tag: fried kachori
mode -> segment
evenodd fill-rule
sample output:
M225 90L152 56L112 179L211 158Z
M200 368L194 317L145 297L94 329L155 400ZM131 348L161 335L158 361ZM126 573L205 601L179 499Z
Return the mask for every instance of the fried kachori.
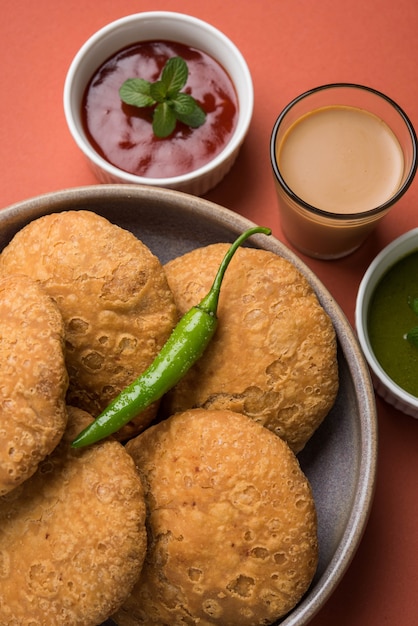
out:
M227 409L246 414L287 441L294 452L300 451L321 423L334 403L338 389L338 371L336 337L331 319L321 305L308 281L291 262L269 251L242 247L236 253L226 272L222 286L218 311L219 324L215 336L203 356L165 398L162 414L166 416L194 407L210 409ZM209 289L224 255L229 246L225 244L215 244L196 249L167 263L165 271L179 311L183 313L199 302Z
M177 312L161 263L149 248L128 231L89 211L81 210L50 214L34 220L18 232L0 255L0 273L24 273L37 280L57 303L65 322L66 362L70 380L67 402L97 416L117 394L147 368L168 337L177 319ZM155 416L156 408L155 404L123 429L119 437L126 438L142 430Z
M142 479L147 507L148 550L140 578L126 602L112 618L119 626L158 625L192 625L253 626L271 624L291 609L302 597L312 580L316 569L318 556L316 511L310 486L294 454L284 441L246 416L228 411L196 409L177 414L153 426L126 444L127 451L132 455Z
M77 432L91 421L91 417L79 409L68 407L69 423L63 438L53 453L41 462L36 473L12 492L0 498L0 624L11 626L95 626L109 617L123 602L139 576L146 550L145 507L142 485L132 460L120 442L110 440L83 450L71 450L70 443Z
M68 378L64 360L64 324L56 304L36 282L23 275L13 275L0 278L0 497L15 488L35 472L40 461L55 448L64 432L67 421L65 399L68 383Z

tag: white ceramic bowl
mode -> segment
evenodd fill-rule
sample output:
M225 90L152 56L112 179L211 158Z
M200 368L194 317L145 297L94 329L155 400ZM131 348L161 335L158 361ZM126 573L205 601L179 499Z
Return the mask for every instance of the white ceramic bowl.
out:
M376 392L387 402L406 414L418 418L418 398L405 391L389 377L378 361L372 349L368 335L367 322L370 302L374 291L378 283L383 276L395 263L408 254L418 249L418 228L414 228L393 241L382 250L371 263L360 284L356 301L355 322L359 342L371 370L372 378Z
M341 581L361 541L373 499L377 458L377 422L375 398L368 367L352 329L341 309L317 277L293 252L275 238L256 235L249 240L248 245L268 250L291 261L308 280L321 303L332 319L337 334L340 384L335 405L298 457L302 468L311 483L318 515L318 534L320 553L317 572L310 588L300 603L274 626L306 626L323 606ZM137 185L94 185L87 187L64 190L24 201L0 211L0 252L21 227L45 214L70 210L90 210L131 231L145 243L164 263L195 248L219 242L232 242L240 233L255 225L240 215L204 199L168 189ZM108 621L107 626L115 623Z
M254 97L252 79L246 62L238 48L221 32L207 23L190 15L163 11L137 13L124 17L109 24L97 32L85 42L74 58L67 73L64 88L64 111L69 129L76 143L89 161L98 180L103 183L121 183L144 184L175 189L196 195L202 195L221 181L233 165L248 131L253 111ZM125 172L111 164L99 155L90 143L83 128L81 116L81 103L84 91L91 77L104 61L121 49L131 44L148 40L161 40L174 41L197 48L211 56L220 63L229 75L235 87L238 100L238 120L236 129L230 141L225 147L213 160L196 170L183 175L167 178L155 178L141 177Z

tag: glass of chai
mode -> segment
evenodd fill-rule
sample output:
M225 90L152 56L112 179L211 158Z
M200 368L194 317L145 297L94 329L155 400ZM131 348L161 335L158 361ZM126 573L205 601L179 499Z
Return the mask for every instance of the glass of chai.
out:
M417 166L417 138L410 120L395 102L383 94L369 87L346 83L337 83L317 87L295 98L280 114L273 128L270 145L270 156L277 189L281 222L284 235L294 247L304 254L321 259L336 259L350 254L361 245L378 222L403 195L413 180Z

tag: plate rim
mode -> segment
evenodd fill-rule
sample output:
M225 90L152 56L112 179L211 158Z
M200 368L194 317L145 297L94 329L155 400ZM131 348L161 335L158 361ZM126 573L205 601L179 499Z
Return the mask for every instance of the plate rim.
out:
M321 304L333 320L338 342L351 374L356 371L358 375L353 377L353 383L363 411L360 417L360 463L358 474L362 480L358 481L352 509L337 549L321 576L293 610L275 624L282 626L305 626L323 607L343 578L357 551L369 519L374 497L377 471L378 439L377 411L374 390L369 369L354 331L342 309L326 287L310 268L291 250L272 234L268 239L263 235L255 235L251 238L254 243L287 259L303 274L314 290ZM155 186L123 184L102 184L74 187L49 192L19 201L0 209L0 223L16 230L22 229L21 216L23 212L27 217L26 223L42 215L64 210L71 210L71 201L114 201L119 198L158 201L162 201L171 212L181 205L182 210L190 214L199 215L239 234L245 230L258 224L225 207L204 198L179 191Z

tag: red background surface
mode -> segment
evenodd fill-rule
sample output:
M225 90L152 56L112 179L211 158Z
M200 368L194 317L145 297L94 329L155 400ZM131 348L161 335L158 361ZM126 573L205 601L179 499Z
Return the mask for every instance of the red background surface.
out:
M250 132L237 162L228 177L206 197L272 230L276 238L283 239L269 160L269 140L274 121L281 110L293 97L312 87L330 82L358 82L378 89L395 99L418 129L418 3L414 0L255 0L194 2L187 0L144 1L137 0L3 0L1 8L0 37L0 122L1 126L0 159L1 175L0 208L45 192L97 183L71 137L64 119L62 97L64 79L73 56L88 37L107 23L128 14L146 10L171 10L188 13L208 21L228 35L243 52L252 73L255 91L255 110ZM324 608L312 621L312 626L412 626L418 623L418 422L377 399L379 430L379 455L376 493L368 525L359 548L343 580ZM353 324L356 291L367 266L380 249L397 236L417 225L418 177L405 196L383 221L365 245L351 256L339 261L318 261L302 257L328 288Z

